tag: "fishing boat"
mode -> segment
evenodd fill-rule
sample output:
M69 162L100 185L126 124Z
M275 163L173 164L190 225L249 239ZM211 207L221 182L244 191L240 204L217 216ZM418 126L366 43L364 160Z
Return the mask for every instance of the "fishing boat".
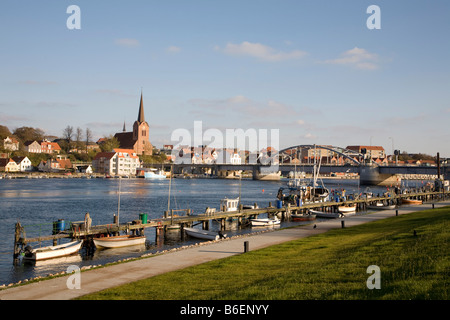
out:
M61 257L71 255L77 253L80 249L84 241L80 240L54 246L50 246L38 248L34 249L28 246L25 249L24 255L24 259L37 261Z
M194 228L184 228L185 231L189 236L201 239L210 240L218 240L226 237L226 234L222 234L219 230L219 232L215 232L211 231L198 229Z
M385 205L385 204L381 202L377 202L375 205L371 205L367 206L367 209L372 210L388 210L395 209L396 207L396 205Z
M277 218L273 219L265 218L259 218L255 219L250 219L252 227L253 226L271 226L280 224L280 220Z
M294 221L311 221L316 219L316 214L313 214L309 212L308 213L292 214L291 215L291 219Z
M136 245L140 245L144 244L146 240L146 236L124 235L120 235L118 236L106 237L98 238L94 238L93 241L97 248L116 248Z
M401 200L402 204L417 205L418 205L422 204L422 200L407 199L403 199Z
M158 170L160 171L156 172L156 169L149 169L153 171L144 172L144 178L147 179L151 179L155 180L162 179L166 179L166 175L165 175L163 170Z
M338 211L343 214L349 214L356 213L356 204L351 204L353 205L346 205L340 206L338 207Z

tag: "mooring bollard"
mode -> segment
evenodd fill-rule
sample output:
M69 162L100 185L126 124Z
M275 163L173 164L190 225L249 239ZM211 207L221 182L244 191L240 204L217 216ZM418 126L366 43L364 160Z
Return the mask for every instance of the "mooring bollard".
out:
M343 219L341 222L341 227L344 228L345 228L345 222Z
M244 253L248 252L249 250L249 241L244 241Z

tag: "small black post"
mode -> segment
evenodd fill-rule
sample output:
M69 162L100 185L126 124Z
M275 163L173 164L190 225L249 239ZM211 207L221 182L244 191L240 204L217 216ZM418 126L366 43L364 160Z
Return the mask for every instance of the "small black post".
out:
M435 204L433 203L432 205L432 209L434 209L435 208Z
M244 241L244 253L248 252L249 250L249 241Z
M341 227L344 228L345 228L345 222L343 219L341 222Z
M396 216L398 216L398 209L396 209Z

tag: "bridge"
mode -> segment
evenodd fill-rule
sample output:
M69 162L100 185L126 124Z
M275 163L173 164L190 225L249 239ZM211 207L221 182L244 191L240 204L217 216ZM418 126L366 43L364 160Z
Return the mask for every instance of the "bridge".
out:
M206 172L214 176L225 178L233 178L239 176L238 172L243 171L252 172L253 179L262 180L278 180L281 175L287 176L290 172L301 171L307 173L313 173L314 165L310 159L325 160L320 162L319 174L326 175L333 173L351 173L359 175L361 184L372 185L393 185L399 183L399 175L420 175L437 176L439 169L441 169L440 173L445 175L445 180L450 180L450 167L437 168L436 166L424 166L410 165L406 166L392 165L378 165L372 162L368 155L352 150L336 146L324 145L296 145L281 150L277 153L263 158L259 156L251 161L252 163L237 164L223 163L186 163L191 159L183 159L184 163L164 164L165 171L170 171L172 167L174 173L180 174L185 172L202 174ZM306 153L309 163L301 163L298 159L305 156ZM155 167L161 168L161 164L155 165ZM342 161L334 161L340 157Z

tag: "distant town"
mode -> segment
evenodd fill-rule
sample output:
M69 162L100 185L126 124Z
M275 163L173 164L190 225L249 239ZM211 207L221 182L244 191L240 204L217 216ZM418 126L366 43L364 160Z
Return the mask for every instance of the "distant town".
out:
M148 124L145 120L143 98L141 94L137 120L133 123L133 131L127 131L124 123L122 131L108 137L103 137L94 142L90 129L73 128L69 124L63 131L61 137L48 136L40 129L29 127L18 127L11 132L8 127L0 125L0 172L8 173L21 172L43 172L101 174L115 176L134 176L139 175L138 168L160 164L180 163L203 164L246 164L252 159L259 161L276 156L279 150L268 147L261 150L244 150L225 148L213 148L206 146L179 146L175 151L173 145L165 145L160 149L153 146L150 141L150 129ZM364 161L380 165L387 165L392 164L403 165L436 166L437 156L422 154L410 154L396 150L393 155L388 155L382 146L353 145L344 148L364 156ZM281 164L295 164L300 165L311 164L318 160L323 164L340 166L352 164L351 157L345 157L324 145L316 148L295 148L286 151L275 160Z

